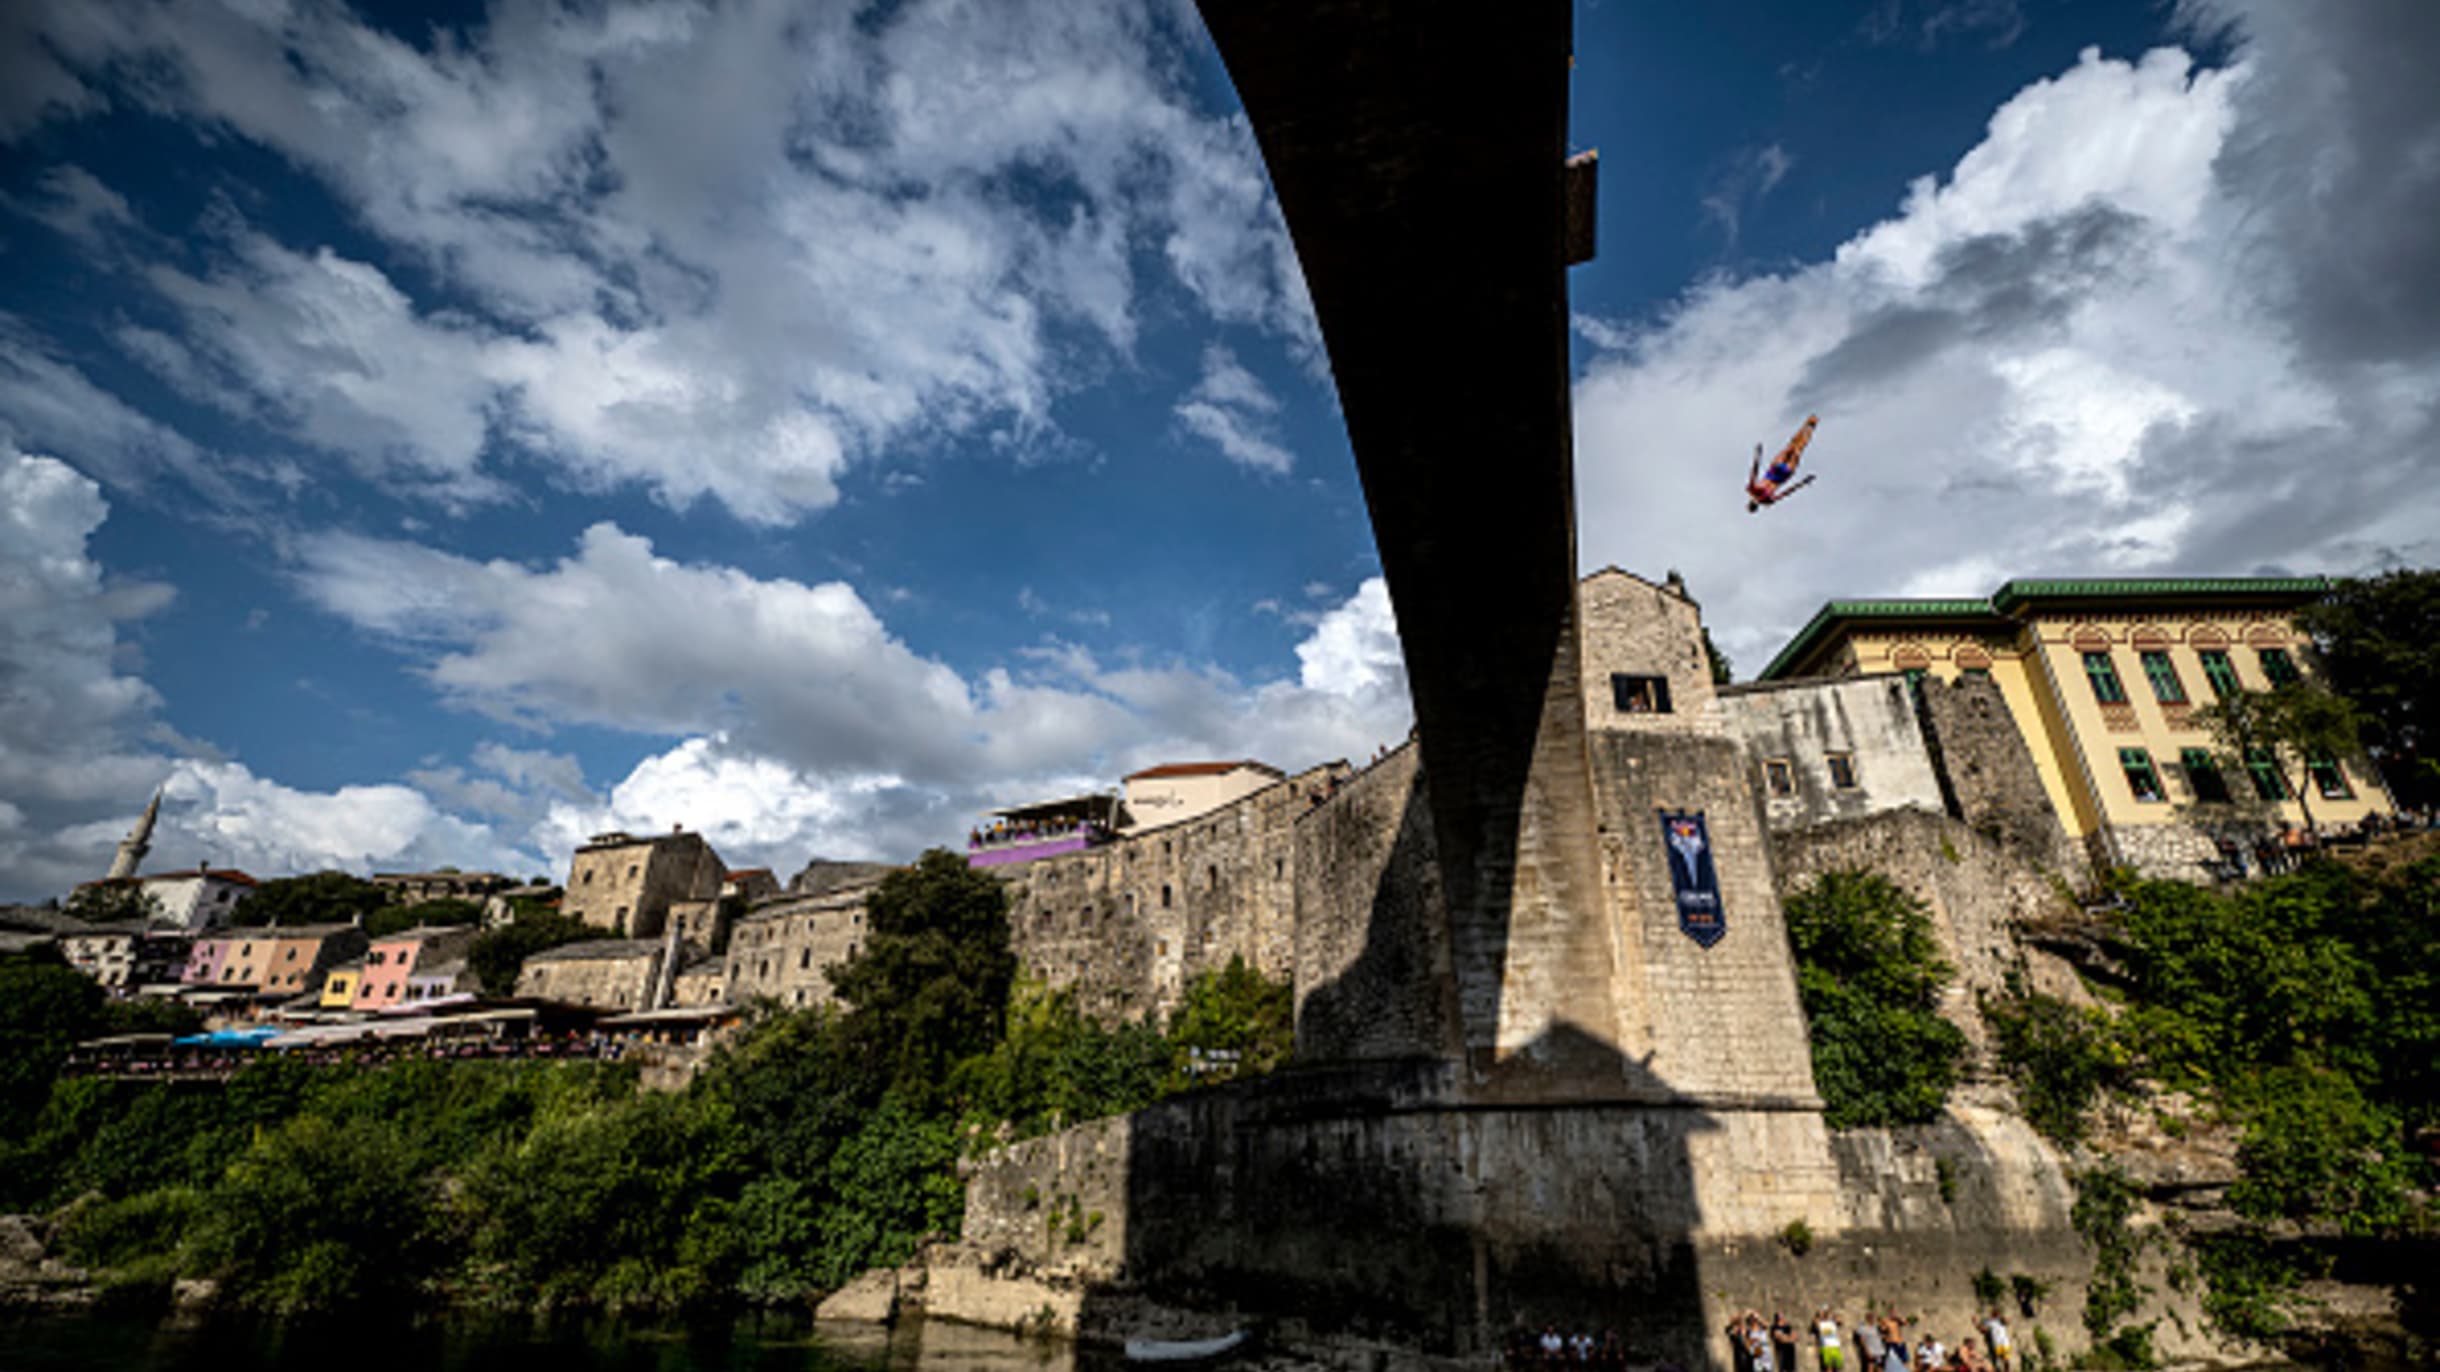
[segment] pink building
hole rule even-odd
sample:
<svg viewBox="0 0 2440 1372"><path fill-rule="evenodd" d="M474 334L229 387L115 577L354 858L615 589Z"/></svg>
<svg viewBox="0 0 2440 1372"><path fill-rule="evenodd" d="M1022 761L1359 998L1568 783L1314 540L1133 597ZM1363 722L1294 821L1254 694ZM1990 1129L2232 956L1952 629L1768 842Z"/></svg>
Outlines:
<svg viewBox="0 0 2440 1372"><path fill-rule="evenodd" d="M352 1006L358 1009L382 1010L413 1002L409 982L419 968L428 971L444 963L461 962L479 930L469 925L416 928L373 941L365 954L363 972Z"/></svg>

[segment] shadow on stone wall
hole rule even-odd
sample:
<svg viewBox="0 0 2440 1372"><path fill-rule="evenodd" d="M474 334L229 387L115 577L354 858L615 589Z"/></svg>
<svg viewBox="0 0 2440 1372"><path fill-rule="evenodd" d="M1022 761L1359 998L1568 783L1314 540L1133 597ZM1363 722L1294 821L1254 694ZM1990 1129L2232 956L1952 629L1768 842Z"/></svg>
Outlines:
<svg viewBox="0 0 2440 1372"><path fill-rule="evenodd" d="M1394 787L1395 837L1377 862L1360 951L1299 1003L1299 1065L1276 1075L1176 1097L1124 1121L1124 1241L1119 1280L1086 1296L1077 1327L1108 1334L1142 1326L1145 1305L1201 1313L1210 1332L1238 1322L1266 1322L1289 1340L1353 1341L1442 1356L1491 1355L1511 1328L1618 1331L1640 1362L1700 1363L1704 1305L1693 1243L1697 1189L1687 1141L1713 1127L1704 1111L1627 1105L1554 1108L1487 1106L1469 1098L1425 776L1411 764L1406 776L1377 778ZM1625 1098L1661 1101L1673 1093L1605 1044L1562 1024L1523 1051L1526 1060L1597 1064Z"/></svg>

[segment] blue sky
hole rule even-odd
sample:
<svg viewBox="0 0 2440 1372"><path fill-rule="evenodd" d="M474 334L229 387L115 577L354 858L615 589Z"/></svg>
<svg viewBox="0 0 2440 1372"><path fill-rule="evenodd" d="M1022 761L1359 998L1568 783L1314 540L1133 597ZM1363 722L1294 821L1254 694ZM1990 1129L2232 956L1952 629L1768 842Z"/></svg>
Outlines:
<svg viewBox="0 0 2440 1372"><path fill-rule="evenodd" d="M93 873L154 785L170 790L153 866L563 869L569 844L600 827L703 827L734 865L908 854L959 835L978 809L1189 756L1257 756L1287 767L1370 752L1409 724L1392 624L1317 334L1250 135L1190 6L1107 3L548 5L136 4L11 5L0 43L0 897L41 897ZM1582 561L1685 574L1731 656L1751 669L1828 596L1983 591L2009 575L2356 569L2432 559L2435 504L2415 478L2434 426L2436 298L2434 96L2393 55L2433 46L2427 7L2369 3L2314 23L2253 0L2162 7L2007 0L1670 6L1582 0L1572 139L1603 152L1601 256L1572 273ZM1814 489L1760 518L1737 497L1746 453L1821 411Z"/></svg>

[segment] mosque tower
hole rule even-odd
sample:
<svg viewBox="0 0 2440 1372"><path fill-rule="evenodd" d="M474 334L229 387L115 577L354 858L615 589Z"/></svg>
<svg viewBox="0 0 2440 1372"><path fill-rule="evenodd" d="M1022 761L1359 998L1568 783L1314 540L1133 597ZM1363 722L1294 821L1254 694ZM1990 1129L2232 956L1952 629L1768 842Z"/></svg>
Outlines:
<svg viewBox="0 0 2440 1372"><path fill-rule="evenodd" d="M116 855L105 880L116 880L134 877L141 861L148 851L150 838L156 823L162 794L158 789L155 795L127 837L119 843Z"/></svg>

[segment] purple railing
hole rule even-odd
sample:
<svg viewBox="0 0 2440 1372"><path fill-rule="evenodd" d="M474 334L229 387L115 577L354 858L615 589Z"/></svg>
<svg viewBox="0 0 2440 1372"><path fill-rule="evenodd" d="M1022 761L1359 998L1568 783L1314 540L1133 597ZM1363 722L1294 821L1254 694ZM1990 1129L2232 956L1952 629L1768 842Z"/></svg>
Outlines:
<svg viewBox="0 0 2440 1372"><path fill-rule="evenodd" d="M1107 841L1108 835L1097 827L1081 826L1073 830L1024 838L993 841L969 842L969 867L981 868L1025 862L1080 851Z"/></svg>

